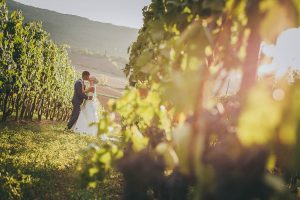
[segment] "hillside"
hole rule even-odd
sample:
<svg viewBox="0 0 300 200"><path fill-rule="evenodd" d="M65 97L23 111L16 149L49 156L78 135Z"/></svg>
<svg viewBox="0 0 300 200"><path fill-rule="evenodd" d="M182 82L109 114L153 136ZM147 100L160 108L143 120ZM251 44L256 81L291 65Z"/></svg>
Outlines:
<svg viewBox="0 0 300 200"><path fill-rule="evenodd" d="M50 33L52 38L56 42L70 45L72 49L85 49L102 54L106 53L109 55L127 58L127 50L129 46L137 37L138 30L131 28L118 26L106 23L101 23L84 18L72 15L62 14L56 12L29 6L11 0L7 0L7 4L10 10L22 10L24 16L26 21L36 21L38 20L43 22L44 29Z"/></svg>
<svg viewBox="0 0 300 200"><path fill-rule="evenodd" d="M69 53L69 55L73 65L75 67L76 71L81 72L87 69L92 75L96 76L100 80L105 79L105 85L99 85L97 88L97 92L99 96L99 99L103 106L106 106L107 101L111 98L116 98L122 95L122 88L124 88L128 83L127 79L126 79L124 74L121 69L125 66L125 60L121 58L109 57L97 55L86 55L79 52L73 51Z"/></svg>
<svg viewBox="0 0 300 200"><path fill-rule="evenodd" d="M72 52L69 52L69 57L76 69L81 69L85 70L87 69L92 73L102 74L108 76L124 77L124 74L121 69L125 66L126 62L127 61L116 62L114 58L98 55L89 55L83 54L79 52L74 51L70 51Z"/></svg>

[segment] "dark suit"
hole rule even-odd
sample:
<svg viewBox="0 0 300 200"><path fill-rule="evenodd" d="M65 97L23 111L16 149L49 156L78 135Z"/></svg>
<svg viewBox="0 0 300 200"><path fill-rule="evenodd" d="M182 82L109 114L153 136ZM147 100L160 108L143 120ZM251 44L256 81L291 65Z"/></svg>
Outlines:
<svg viewBox="0 0 300 200"><path fill-rule="evenodd" d="M80 112L80 106L83 102L84 98L86 101L88 98L89 97L82 92L83 86L83 81L84 80L80 79L76 81L74 87L74 93L72 101L73 107L72 113L68 125L67 124L68 129L71 129L72 127L76 122L79 116Z"/></svg>

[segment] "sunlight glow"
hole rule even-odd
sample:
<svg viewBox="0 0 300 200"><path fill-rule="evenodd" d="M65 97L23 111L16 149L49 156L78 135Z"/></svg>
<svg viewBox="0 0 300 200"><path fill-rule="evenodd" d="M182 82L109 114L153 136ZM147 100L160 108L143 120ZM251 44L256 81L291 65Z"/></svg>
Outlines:
<svg viewBox="0 0 300 200"><path fill-rule="evenodd" d="M299 57L300 49L300 28L291 28L281 33L278 38L275 45L270 45L262 42L261 49L261 53L268 57L273 59L270 64L263 64L259 67L258 71L258 75L261 76L272 74L274 74L276 79L279 79L288 73L289 70L295 71L300 70L300 55Z"/></svg>

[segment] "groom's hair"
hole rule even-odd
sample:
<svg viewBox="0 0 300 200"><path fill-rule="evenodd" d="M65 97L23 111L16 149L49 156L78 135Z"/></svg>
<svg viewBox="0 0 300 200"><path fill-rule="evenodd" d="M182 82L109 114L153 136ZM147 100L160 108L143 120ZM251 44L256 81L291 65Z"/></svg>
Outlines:
<svg viewBox="0 0 300 200"><path fill-rule="evenodd" d="M89 76L91 74L87 71L83 71L82 73L82 77Z"/></svg>

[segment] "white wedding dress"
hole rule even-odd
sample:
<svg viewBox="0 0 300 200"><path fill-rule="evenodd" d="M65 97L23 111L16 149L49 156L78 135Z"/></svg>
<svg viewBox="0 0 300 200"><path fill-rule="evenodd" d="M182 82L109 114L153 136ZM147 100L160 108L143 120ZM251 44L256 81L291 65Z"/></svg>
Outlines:
<svg viewBox="0 0 300 200"><path fill-rule="evenodd" d="M94 100L85 100L83 104L81 105L81 109L80 114L77 121L72 128L73 131L77 133L90 135L92 136L96 136L98 131L98 127L99 117L98 113L100 109L100 104L98 100L97 99L96 90L96 86L93 87L95 87L95 91L94 93L90 92L86 95L88 96L92 96ZM90 82L88 81L84 81L86 88L90 88Z"/></svg>

